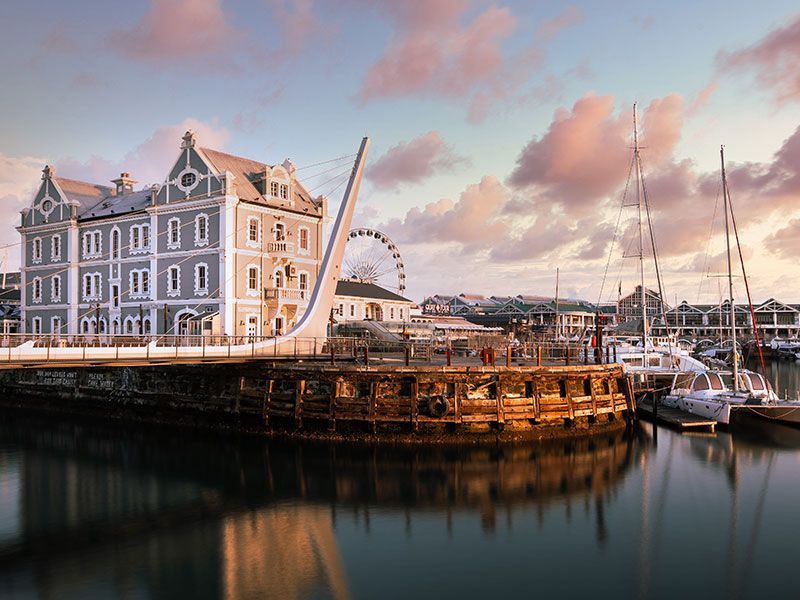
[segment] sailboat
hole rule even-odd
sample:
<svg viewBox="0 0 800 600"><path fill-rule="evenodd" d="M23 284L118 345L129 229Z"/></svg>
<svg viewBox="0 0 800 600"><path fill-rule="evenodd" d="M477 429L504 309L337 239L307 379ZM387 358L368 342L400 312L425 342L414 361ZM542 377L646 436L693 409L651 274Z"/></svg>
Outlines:
<svg viewBox="0 0 800 600"><path fill-rule="evenodd" d="M617 360L622 364L626 372L644 379L649 377L669 376L675 372L702 371L706 368L702 362L690 356L688 351L682 350L668 333L667 338L657 339L650 334L648 321L647 292L645 285L645 219L649 232L654 265L660 298L664 298L663 288L642 165L641 160L638 134L637 107L633 104L633 152L630 166L637 201L628 205L624 195L621 209L627 206L635 206L637 216L637 250L633 257L638 258L639 264L639 286L642 327L642 332L640 344L621 343L615 338ZM662 319L667 327L667 320L663 302L660 302ZM613 244L609 253L613 253Z"/></svg>
<svg viewBox="0 0 800 600"><path fill-rule="evenodd" d="M751 412L770 418L779 400L769 383L761 374L744 369L739 368L739 352L731 352L732 371L711 370L704 372L686 375L675 375L670 392L662 400L663 405L672 407L716 421L721 424L728 425L734 412ZM730 325L730 340L732 349L737 347L737 332L735 314L729 219L735 224L731 204L725 169L724 147L720 147L723 205L725 220L727 271L729 293ZM798 407L798 420L800 420L800 405Z"/></svg>

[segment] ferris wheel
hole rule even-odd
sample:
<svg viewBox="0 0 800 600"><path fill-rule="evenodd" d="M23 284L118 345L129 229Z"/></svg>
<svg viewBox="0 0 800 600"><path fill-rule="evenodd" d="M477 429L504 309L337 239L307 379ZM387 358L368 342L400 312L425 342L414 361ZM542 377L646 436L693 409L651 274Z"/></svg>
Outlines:
<svg viewBox="0 0 800 600"><path fill-rule="evenodd" d="M343 277L349 279L365 283L371 283L398 294L402 295L405 289L405 278L404 265L398 247L384 234L376 230L364 228L350 230L347 242L343 262Z"/></svg>

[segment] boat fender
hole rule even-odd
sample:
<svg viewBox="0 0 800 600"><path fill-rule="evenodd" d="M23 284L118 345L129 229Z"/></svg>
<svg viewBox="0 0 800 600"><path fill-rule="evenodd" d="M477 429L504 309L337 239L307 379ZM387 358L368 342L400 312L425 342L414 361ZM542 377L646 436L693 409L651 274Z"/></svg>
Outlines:
<svg viewBox="0 0 800 600"><path fill-rule="evenodd" d="M429 397L427 404L428 411L431 416L438 418L444 417L450 411L450 404L449 399L441 395L437 395Z"/></svg>

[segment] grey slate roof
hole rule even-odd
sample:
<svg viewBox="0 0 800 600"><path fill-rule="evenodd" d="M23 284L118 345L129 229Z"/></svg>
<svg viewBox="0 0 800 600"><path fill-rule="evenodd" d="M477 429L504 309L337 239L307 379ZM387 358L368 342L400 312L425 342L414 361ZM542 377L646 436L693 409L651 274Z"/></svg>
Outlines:
<svg viewBox="0 0 800 600"><path fill-rule="evenodd" d="M150 205L151 190L147 189L143 190L130 192L117 196L112 196L107 198L103 198L100 202L83 212L79 217L84 220L88 219L99 218L140 211L145 209Z"/></svg>
<svg viewBox="0 0 800 600"><path fill-rule="evenodd" d="M390 300L406 302L412 303L412 301L374 284L348 280L340 280L337 284L336 295L356 297L371 299Z"/></svg>
<svg viewBox="0 0 800 600"><path fill-rule="evenodd" d="M70 201L79 203L79 214L89 209L105 198L111 195L112 191L110 187L57 176L52 177Z"/></svg>

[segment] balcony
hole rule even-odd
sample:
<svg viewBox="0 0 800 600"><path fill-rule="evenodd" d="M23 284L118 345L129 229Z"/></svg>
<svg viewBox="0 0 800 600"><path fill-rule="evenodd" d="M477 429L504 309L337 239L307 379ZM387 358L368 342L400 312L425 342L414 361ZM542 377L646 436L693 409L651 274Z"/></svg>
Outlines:
<svg viewBox="0 0 800 600"><path fill-rule="evenodd" d="M267 243L267 253L276 257L291 257L295 256L295 248L294 243L285 241L272 241Z"/></svg>
<svg viewBox="0 0 800 600"><path fill-rule="evenodd" d="M276 288L265 288L265 298L268 302L275 303L279 301L286 303L286 302L295 303L306 303L309 297L309 290L294 289L286 288Z"/></svg>

